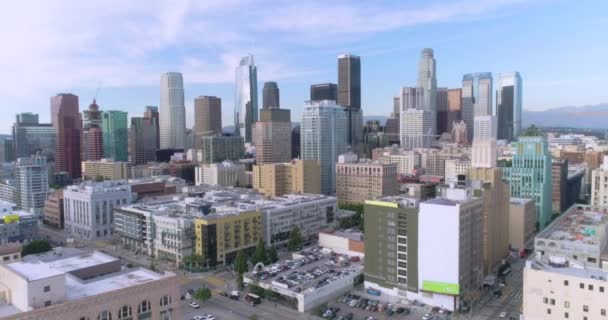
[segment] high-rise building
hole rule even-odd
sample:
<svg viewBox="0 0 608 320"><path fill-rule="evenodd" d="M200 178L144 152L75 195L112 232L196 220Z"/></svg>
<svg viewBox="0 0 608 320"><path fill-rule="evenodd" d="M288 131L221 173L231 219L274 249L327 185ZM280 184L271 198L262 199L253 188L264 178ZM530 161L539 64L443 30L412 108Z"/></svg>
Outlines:
<svg viewBox="0 0 608 320"><path fill-rule="evenodd" d="M338 93L337 85L334 83L325 83L321 84L314 84L310 86L310 101L332 100L337 101Z"/></svg>
<svg viewBox="0 0 608 320"><path fill-rule="evenodd" d="M280 93L279 88L276 82L265 82L263 88L263 109L276 108L280 108Z"/></svg>
<svg viewBox="0 0 608 320"><path fill-rule="evenodd" d="M321 179L320 166L316 160L304 160L296 159L289 163L272 163L257 165L253 167L252 174L253 188L267 196L278 197L288 193L296 193L321 194Z"/></svg>
<svg viewBox="0 0 608 320"><path fill-rule="evenodd" d="M234 117L235 121L235 135L243 137L245 142L252 142L252 131L253 125L258 119L257 74L257 67L255 64L253 54L242 58L235 72L236 82L235 113Z"/></svg>
<svg viewBox="0 0 608 320"><path fill-rule="evenodd" d="M467 137L474 137L474 118L477 116L484 116L493 115L492 108L492 99L493 95L492 82L492 74L488 72L481 73L464 74L462 82L462 120L464 120L467 126Z"/></svg>
<svg viewBox="0 0 608 320"><path fill-rule="evenodd" d="M43 155L37 154L27 158L18 158L15 170L15 198L17 206L22 210L41 215L44 207L44 204L49 192L48 173L46 159Z"/></svg>
<svg viewBox="0 0 608 320"><path fill-rule="evenodd" d="M385 131L385 127L380 124L380 121L376 120L368 120L363 129L362 152L362 158L371 159L373 150L377 148L382 148L390 145L389 139Z"/></svg>
<svg viewBox="0 0 608 320"><path fill-rule="evenodd" d="M452 142L462 145L468 144L467 130L467 126L465 122L461 120L459 121L454 121L452 125L451 135L452 139Z"/></svg>
<svg viewBox="0 0 608 320"><path fill-rule="evenodd" d="M292 159L296 158L300 158L300 149L301 151L300 145L301 141L300 134L300 125L298 124L292 128L291 135L291 141L292 145L291 152L291 157Z"/></svg>
<svg viewBox="0 0 608 320"><path fill-rule="evenodd" d="M483 199L474 196L472 188L452 185L448 187L441 187L438 198L432 199L421 203L418 218L418 288L427 294L426 303L444 308L451 311L464 303L470 303L467 297L474 296L481 286L483 278L483 244L482 240L483 230Z"/></svg>
<svg viewBox="0 0 608 320"><path fill-rule="evenodd" d="M258 164L269 163L274 163L287 162L291 160L291 131L290 110L274 107L260 110L260 120L254 124L253 142L256 147L256 159Z"/></svg>
<svg viewBox="0 0 608 320"><path fill-rule="evenodd" d="M127 112L111 110L113 111L105 111L102 116L103 147L104 151L104 158L109 158L115 161L128 161L128 139Z"/></svg>
<svg viewBox="0 0 608 320"><path fill-rule="evenodd" d="M359 162L345 161L336 164L336 195L340 203L349 204L362 204L367 200L372 200L383 197L397 195L399 191L397 180L397 164L385 164L378 162L369 162L365 161Z"/></svg>
<svg viewBox="0 0 608 320"><path fill-rule="evenodd" d="M56 147L56 129L50 124L40 124L38 118L38 114L28 113L21 113L16 116L16 121L12 128L12 134L13 150L15 158L29 157L39 152L46 156L49 161L53 160Z"/></svg>
<svg viewBox="0 0 608 320"><path fill-rule="evenodd" d="M4 163L13 161L14 160L14 156L13 139L11 138L3 138L5 139L0 138L0 163Z"/></svg>
<svg viewBox="0 0 608 320"><path fill-rule="evenodd" d="M443 133L448 132L448 117L449 113L448 96L448 88L437 88L436 95L436 133L439 137Z"/></svg>
<svg viewBox="0 0 608 320"><path fill-rule="evenodd" d="M453 89L448 89L447 96L448 111L447 120L447 132L451 132L453 123L462 119L461 110L461 101L462 89L458 88Z"/></svg>
<svg viewBox="0 0 608 320"><path fill-rule="evenodd" d="M429 112L431 116L431 121L432 125L431 134L440 134L437 130L436 126L437 120L437 91L436 68L436 61L434 57L433 49L429 48L422 49L418 67L418 75L417 88L421 90L418 103L417 102L418 107Z"/></svg>
<svg viewBox="0 0 608 320"><path fill-rule="evenodd" d="M87 156L86 160L97 161L102 159L104 155L103 144L103 133L101 127L92 127L82 133L87 137L86 143L88 144L86 148L82 148L86 150Z"/></svg>
<svg viewBox="0 0 608 320"><path fill-rule="evenodd" d="M592 206L608 207L608 157L604 156L604 159L602 165L592 171L591 186L591 193L590 202Z"/></svg>
<svg viewBox="0 0 608 320"><path fill-rule="evenodd" d="M548 143L546 138L541 136L520 136L514 146L515 154L513 155L512 166L504 168L504 177L510 183L511 197L529 198L534 200L536 207L537 219L540 230L544 229L551 220L552 212L552 202L551 198L552 190L551 157L548 148Z"/></svg>
<svg viewBox="0 0 608 320"><path fill-rule="evenodd" d="M197 150L200 145L200 137L204 135L218 135L222 134L222 119L221 100L219 97L211 96L200 96L194 99L194 146Z"/></svg>
<svg viewBox="0 0 608 320"><path fill-rule="evenodd" d="M118 161L114 161L106 159L103 159L99 161L83 161L83 178L93 180L126 180L132 178L131 171L132 165L128 162Z"/></svg>
<svg viewBox="0 0 608 320"><path fill-rule="evenodd" d="M474 119L474 134L471 155L472 153L472 167L485 168L491 168L496 167L497 157L497 153L496 130L497 126L496 121L496 117L489 115L477 116Z"/></svg>
<svg viewBox="0 0 608 320"><path fill-rule="evenodd" d="M160 149L160 139L159 116L158 107L154 106L146 106L146 109L144 113L144 118L153 119L155 119L156 135L155 144L156 142L155 149Z"/></svg>
<svg viewBox="0 0 608 320"><path fill-rule="evenodd" d="M568 208L566 205L567 196L566 191L567 191L568 173L568 160L561 160L553 159L551 168L552 167L551 171L552 177L552 211L560 213L564 212Z"/></svg>
<svg viewBox="0 0 608 320"><path fill-rule="evenodd" d="M129 155L129 162L135 165L145 164L156 160L156 152L158 144L158 117L131 117L131 125L129 129L129 139L128 143Z"/></svg>
<svg viewBox="0 0 608 320"><path fill-rule="evenodd" d="M83 111L82 154L82 160L84 161L88 160L97 161L103 158L103 147L102 118L102 111L100 111L95 99L94 99L87 109Z"/></svg>
<svg viewBox="0 0 608 320"><path fill-rule="evenodd" d="M324 100L308 102L307 103L302 114L301 129L301 157L305 160L317 160L321 168L321 191L325 194L331 194L335 192L335 166L339 155L347 152L347 143L348 121L346 109L330 100Z"/></svg>
<svg viewBox="0 0 608 320"><path fill-rule="evenodd" d="M81 147L82 117L79 111L78 96L71 94L59 94L51 98L51 118L53 126L57 133L55 159L55 172L66 172L72 178L80 178L81 174Z"/></svg>
<svg viewBox="0 0 608 320"><path fill-rule="evenodd" d="M49 193L48 197L45 201L43 212L43 223L46 225L59 230L63 230L64 226L64 216L63 193L63 189L58 189L60 190L55 190Z"/></svg>
<svg viewBox="0 0 608 320"><path fill-rule="evenodd" d="M213 186L234 187L247 187L247 181L245 169L245 164L237 163L227 160L220 163L206 164L195 167L195 184L200 185L205 184Z"/></svg>
<svg viewBox="0 0 608 320"><path fill-rule="evenodd" d="M522 198L510 198L509 215L509 243L512 249L520 251L526 249L526 245L533 237L535 233L536 217L534 201L532 199Z"/></svg>
<svg viewBox="0 0 608 320"><path fill-rule="evenodd" d="M201 139L201 151L202 155L199 161L204 164L218 163L227 160L238 161L244 154L244 146L243 137L235 136L203 136Z"/></svg>
<svg viewBox="0 0 608 320"><path fill-rule="evenodd" d="M364 208L365 240L365 264L364 268L365 276L365 288L370 288L378 290L390 296L398 297L403 299L410 298L414 299L419 291L418 285L419 229L418 201L412 198L402 197L386 197L373 201L366 201Z"/></svg>
<svg viewBox="0 0 608 320"><path fill-rule="evenodd" d="M173 72L161 74L160 85L160 98L159 121L160 149L185 149L186 140L186 125L185 114L184 93L183 78L181 73Z"/></svg>
<svg viewBox="0 0 608 320"><path fill-rule="evenodd" d="M512 73L499 74L498 83L498 89L496 93L496 111L495 113L498 118L498 139L512 141L520 134L522 122L522 79L519 72L510 72Z"/></svg>
<svg viewBox="0 0 608 320"><path fill-rule="evenodd" d="M427 148L431 146L434 136L432 132L433 121L431 112L423 109L406 109L401 112L400 136L401 146L407 148Z"/></svg>
<svg viewBox="0 0 608 320"><path fill-rule="evenodd" d="M338 55L338 97L337 104L345 108L347 112L348 127L347 142L355 152L359 152L362 135L363 118L361 108L361 59L357 56L349 54Z"/></svg>
<svg viewBox="0 0 608 320"><path fill-rule="evenodd" d="M133 195L129 184L125 180L117 181L91 182L93 181L84 182L78 185L67 186L64 190L64 216L65 232L75 237L83 239L92 240L100 238L107 238L112 235L113 225L113 209L131 203Z"/></svg>

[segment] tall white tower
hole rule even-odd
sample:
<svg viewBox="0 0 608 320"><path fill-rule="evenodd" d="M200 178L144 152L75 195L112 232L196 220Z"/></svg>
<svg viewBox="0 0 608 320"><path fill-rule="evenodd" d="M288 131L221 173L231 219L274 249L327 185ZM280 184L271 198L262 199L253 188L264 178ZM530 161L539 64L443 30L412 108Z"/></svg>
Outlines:
<svg viewBox="0 0 608 320"><path fill-rule="evenodd" d="M419 108L430 112L432 124L432 134L436 135L436 118L437 114L436 97L437 86L436 73L436 61L434 57L433 49L430 48L426 48L421 51L421 54L418 69L418 78L417 87L421 90L418 103L417 104Z"/></svg>
<svg viewBox="0 0 608 320"><path fill-rule="evenodd" d="M161 73L160 90L159 127L160 131L160 149L184 149L186 138L186 127L183 80L182 74L175 72Z"/></svg>
<svg viewBox="0 0 608 320"><path fill-rule="evenodd" d="M235 135L243 137L245 142L253 142L252 135L252 128L254 123L258 121L257 77L257 68L255 64L253 54L242 58L235 72L236 95L235 98L235 113L234 117L235 123Z"/></svg>

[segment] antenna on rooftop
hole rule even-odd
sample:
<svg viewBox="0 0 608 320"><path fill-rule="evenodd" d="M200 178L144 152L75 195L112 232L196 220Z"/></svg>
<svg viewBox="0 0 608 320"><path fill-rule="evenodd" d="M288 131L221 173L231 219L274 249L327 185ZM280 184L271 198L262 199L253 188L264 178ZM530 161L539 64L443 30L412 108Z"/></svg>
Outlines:
<svg viewBox="0 0 608 320"><path fill-rule="evenodd" d="M95 93L94 100L96 100L98 96L98 94L102 86L102 81L100 81L102 80L98 81L98 83Z"/></svg>

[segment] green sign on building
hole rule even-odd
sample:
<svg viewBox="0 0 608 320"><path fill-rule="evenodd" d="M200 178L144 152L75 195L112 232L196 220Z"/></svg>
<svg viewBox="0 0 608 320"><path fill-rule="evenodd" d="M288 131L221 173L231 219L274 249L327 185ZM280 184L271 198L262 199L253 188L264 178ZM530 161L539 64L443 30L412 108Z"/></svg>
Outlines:
<svg viewBox="0 0 608 320"><path fill-rule="evenodd" d="M452 284L448 283L431 281L423 280L422 290L424 291L452 295L460 295L460 289L458 284Z"/></svg>

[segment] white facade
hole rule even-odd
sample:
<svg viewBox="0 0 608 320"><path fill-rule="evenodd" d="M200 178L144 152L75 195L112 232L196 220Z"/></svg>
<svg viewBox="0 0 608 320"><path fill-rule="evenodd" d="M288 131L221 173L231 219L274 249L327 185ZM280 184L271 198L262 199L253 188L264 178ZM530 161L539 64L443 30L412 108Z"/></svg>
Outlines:
<svg viewBox="0 0 608 320"><path fill-rule="evenodd" d="M347 151L348 123L347 114L345 109L338 105L332 100L325 100L321 101L314 101L308 102L303 111L300 133L301 137L301 156L303 160L317 160L321 168L321 189L324 194L333 194L335 191L335 166L339 155Z"/></svg>
<svg viewBox="0 0 608 320"><path fill-rule="evenodd" d="M591 186L591 206L597 206L608 207L608 158L604 156L602 165L598 168L592 171Z"/></svg>
<svg viewBox="0 0 608 320"><path fill-rule="evenodd" d="M235 72L236 95L235 100L235 112L234 116L235 124L235 135L243 137L245 142L249 143L253 142L252 135L252 129L253 125L258 119L257 75L257 67L255 66L253 54L242 58Z"/></svg>
<svg viewBox="0 0 608 320"><path fill-rule="evenodd" d="M458 187L442 188L442 196L425 202L420 203L418 232L419 236L418 241L419 251L418 262L419 280L418 287L423 293L420 298L427 303L454 311L459 307L460 296L477 288L481 283L483 275L482 264L482 226L483 203L481 199L472 197L472 189Z"/></svg>
<svg viewBox="0 0 608 320"><path fill-rule="evenodd" d="M46 160L45 156L36 155L30 158L18 158L15 173L15 194L17 205L22 210L37 214L41 214L44 207L44 204L49 192L48 174Z"/></svg>
<svg viewBox="0 0 608 320"><path fill-rule="evenodd" d="M195 185L208 184L214 186L234 187L235 186L246 186L247 177L245 171L245 165L240 163L234 163L230 161L223 161L225 162L198 166L195 169Z"/></svg>
<svg viewBox="0 0 608 320"><path fill-rule="evenodd" d="M493 103L492 78L492 74L488 72L481 73L464 74L463 78L462 85L462 118L467 126L467 137L474 137L474 118L480 116L493 115L492 109Z"/></svg>
<svg viewBox="0 0 608 320"><path fill-rule="evenodd" d="M159 127L160 137L160 149L184 149L186 146L186 124L185 115L184 92L182 73L170 72L161 74L160 87Z"/></svg>
<svg viewBox="0 0 608 320"><path fill-rule="evenodd" d="M105 181L100 183L87 182L67 187L64 191L64 214L65 232L75 237L91 240L99 238L106 238L112 236L113 226L113 208L131 203L133 197L130 184L125 181Z"/></svg>
<svg viewBox="0 0 608 320"><path fill-rule="evenodd" d="M479 168L489 168L496 167L497 159L497 144L496 140L497 136L497 117L490 115L485 115L483 116L475 116L474 121L474 134L472 148L472 167Z"/></svg>
<svg viewBox="0 0 608 320"><path fill-rule="evenodd" d="M405 148L429 148L434 139L433 128L433 120L431 111L420 109L404 109L400 115L400 136L401 146Z"/></svg>
<svg viewBox="0 0 608 320"><path fill-rule="evenodd" d="M446 159L445 162L445 174L444 181L449 182L456 181L459 175L467 175L469 167L471 169L471 161L467 159Z"/></svg>
<svg viewBox="0 0 608 320"><path fill-rule="evenodd" d="M194 227L192 217L164 215L154 215L153 218L155 235L154 238L154 248L155 256L161 258L169 258L179 266L182 262L183 258L192 255L193 249L193 241Z"/></svg>
<svg viewBox="0 0 608 320"><path fill-rule="evenodd" d="M415 169L420 168L421 164L421 159L420 154L413 150L405 150L401 149L396 152L392 152L388 151L381 155L378 159L383 164L393 163L397 163L397 172L400 174L413 174Z"/></svg>
<svg viewBox="0 0 608 320"><path fill-rule="evenodd" d="M418 68L418 77L417 86L421 92L421 100L418 104L419 107L424 110L429 111L431 120L431 134L436 135L436 118L437 114L436 97L437 86L436 73L436 62L434 58L434 54L433 49L425 48L421 52Z"/></svg>

